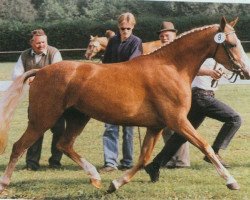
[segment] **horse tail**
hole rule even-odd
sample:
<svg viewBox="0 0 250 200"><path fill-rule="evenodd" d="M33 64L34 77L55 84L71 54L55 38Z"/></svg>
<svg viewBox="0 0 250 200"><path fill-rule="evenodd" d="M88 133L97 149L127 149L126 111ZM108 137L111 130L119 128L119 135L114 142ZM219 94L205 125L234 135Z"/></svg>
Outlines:
<svg viewBox="0 0 250 200"><path fill-rule="evenodd" d="M29 77L35 76L38 70L40 69L33 69L31 70L26 72L22 75L16 78L11 85L4 93L2 98L0 101L0 155L4 152L7 145L8 137L8 132L10 127L10 123L12 118L14 114L14 112L18 104L21 100L27 85L25 83Z"/></svg>

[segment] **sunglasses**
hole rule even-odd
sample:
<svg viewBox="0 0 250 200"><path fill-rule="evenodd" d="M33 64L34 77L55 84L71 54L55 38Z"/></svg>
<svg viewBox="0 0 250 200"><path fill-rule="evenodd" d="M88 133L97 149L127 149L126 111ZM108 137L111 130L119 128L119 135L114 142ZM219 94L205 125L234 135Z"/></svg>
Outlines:
<svg viewBox="0 0 250 200"><path fill-rule="evenodd" d="M122 27L120 28L122 31L127 30L131 30L131 28L125 28Z"/></svg>

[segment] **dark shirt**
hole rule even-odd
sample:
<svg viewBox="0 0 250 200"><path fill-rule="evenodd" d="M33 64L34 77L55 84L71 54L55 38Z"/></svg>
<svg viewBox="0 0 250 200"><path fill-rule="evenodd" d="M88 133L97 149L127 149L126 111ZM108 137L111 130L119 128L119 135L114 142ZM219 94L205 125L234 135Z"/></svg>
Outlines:
<svg viewBox="0 0 250 200"><path fill-rule="evenodd" d="M118 34L111 38L108 43L104 56L103 61L103 63L114 63L126 61L130 60L135 57L140 56L142 53L142 40L136 36L132 34L131 35L128 39L122 42L121 43L121 38L119 32Z"/></svg>

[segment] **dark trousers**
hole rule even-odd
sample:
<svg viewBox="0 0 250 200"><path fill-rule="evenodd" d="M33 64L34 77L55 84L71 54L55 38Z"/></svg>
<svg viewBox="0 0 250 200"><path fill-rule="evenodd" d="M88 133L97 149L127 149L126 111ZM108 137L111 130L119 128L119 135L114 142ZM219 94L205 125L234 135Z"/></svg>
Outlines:
<svg viewBox="0 0 250 200"><path fill-rule="evenodd" d="M226 148L237 131L240 128L242 120L238 113L233 110L232 108L215 98L213 92L209 92L204 90L199 89L192 91L192 103L191 108L188 115L188 118L196 130L206 117L212 118L224 123L219 132L212 146L212 147L216 153L220 149L224 149ZM172 137L170 138L161 151L153 160L153 163L158 167L165 165L178 150L181 145L187 141L186 139L177 133L174 133Z"/></svg>
<svg viewBox="0 0 250 200"><path fill-rule="evenodd" d="M51 128L51 132L53 133L52 139L51 150L51 156L49 159L49 164L59 164L62 157L62 152L57 149L56 145L59 140L61 135L64 133L65 129L65 121L63 117L61 117L55 124L53 128ZM40 167L39 162L41 156L42 144L43 140L43 136L37 140L27 151L26 158L26 162L27 166L34 168L38 168Z"/></svg>

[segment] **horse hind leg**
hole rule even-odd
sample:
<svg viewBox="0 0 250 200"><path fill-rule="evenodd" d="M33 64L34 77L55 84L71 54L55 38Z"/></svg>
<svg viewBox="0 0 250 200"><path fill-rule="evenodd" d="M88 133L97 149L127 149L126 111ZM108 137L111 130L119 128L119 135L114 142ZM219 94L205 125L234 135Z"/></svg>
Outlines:
<svg viewBox="0 0 250 200"><path fill-rule="evenodd" d="M121 187L122 186L128 183L132 178L141 168L147 164L150 158L155 145L159 138L162 132L161 130L155 130L147 129L146 135L145 135L139 158L137 164L132 168L126 171L124 175L117 179L112 181L108 190L108 193L111 193L115 191Z"/></svg>
<svg viewBox="0 0 250 200"><path fill-rule="evenodd" d="M201 150L211 161L214 165L218 173L222 178L226 180L226 184L228 188L232 190L237 190L241 188L233 177L223 165L222 165L217 157L214 152L212 148L197 132L193 127L190 122L186 119L185 118L179 126L180 128L177 132L182 134L185 138L195 146Z"/></svg>
<svg viewBox="0 0 250 200"><path fill-rule="evenodd" d="M64 115L66 122L66 130L64 134L61 137L57 145L57 148L74 161L90 176L90 181L93 186L97 188L101 188L101 178L95 167L84 158L79 155L73 148L73 145L77 136L80 134L90 119L91 118L78 111L73 109L69 109L71 110L66 111Z"/></svg>
<svg viewBox="0 0 250 200"><path fill-rule="evenodd" d="M41 130L35 129L29 122L29 124L26 130L22 136L13 146L12 151L9 162L7 166L3 175L0 180L0 193L4 191L4 190L10 183L11 177L18 161L18 160L29 147L34 143L44 134L45 130Z"/></svg>

